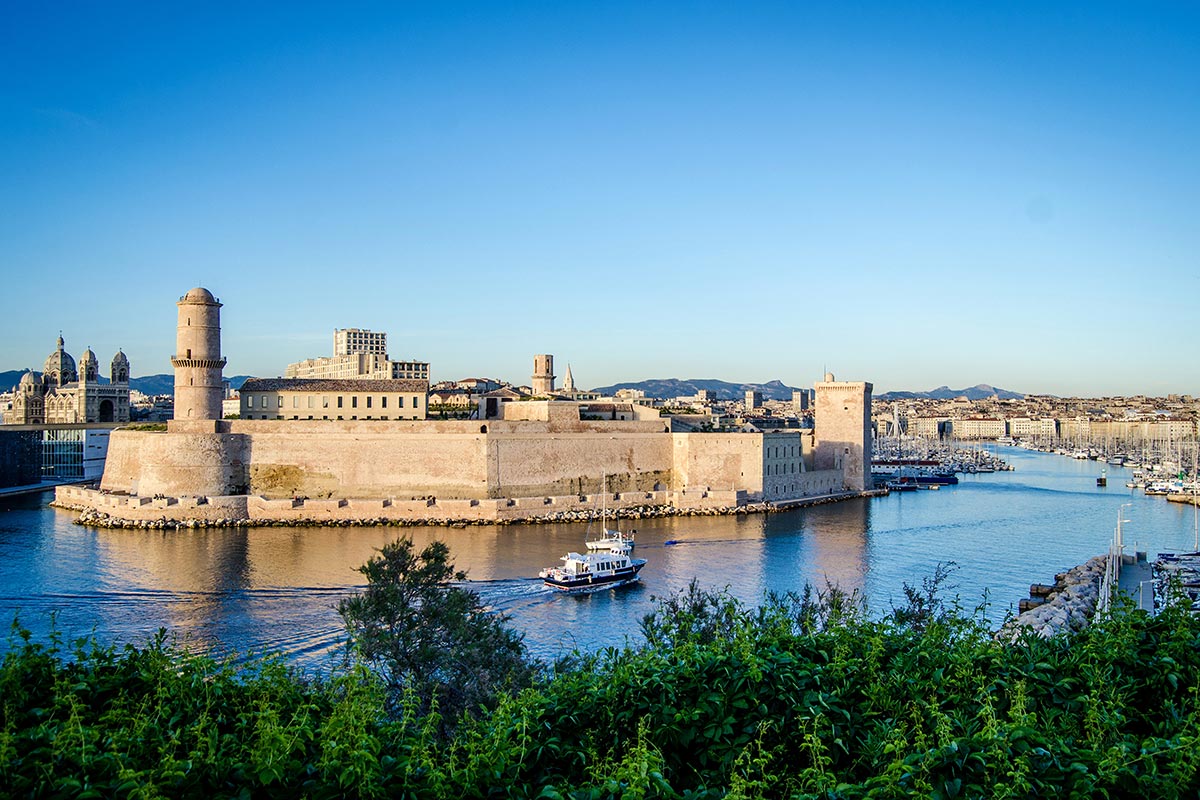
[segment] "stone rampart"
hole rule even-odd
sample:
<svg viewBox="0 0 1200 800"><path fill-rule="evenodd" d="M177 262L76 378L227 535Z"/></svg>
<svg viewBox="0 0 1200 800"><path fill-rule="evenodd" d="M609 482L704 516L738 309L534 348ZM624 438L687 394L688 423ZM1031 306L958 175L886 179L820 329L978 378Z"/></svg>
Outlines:
<svg viewBox="0 0 1200 800"><path fill-rule="evenodd" d="M511 496L519 497L560 496L601 491L603 482L609 491L653 491L667 488L673 485L672 436L661 431L632 433L615 430L610 432L577 432L568 434L538 433L489 433L487 438L489 483L487 495L492 497Z"/></svg>
<svg viewBox="0 0 1200 800"><path fill-rule="evenodd" d="M603 491L644 497L638 504L707 509L767 502L778 503L843 493L844 476L840 471L808 471L805 458L810 445L803 432L761 434L668 433L657 422L579 421L551 415L549 420L425 421L173 421L166 432L119 430L113 433L101 489L110 494L166 498L248 496L247 518L267 517L278 520L349 519L502 521L576 512L587 502L577 499ZM195 508L183 517L211 520L219 511ZM138 515L176 511L168 500L165 507L134 508ZM668 491L679 500L653 499ZM321 507L317 500L345 501ZM302 508L294 498L313 498ZM437 498L434 510L428 507L428 498Z"/></svg>
<svg viewBox="0 0 1200 800"><path fill-rule="evenodd" d="M655 491L673 486L672 438L653 422L580 423L570 432L539 430L547 423L352 421L246 421L209 422L207 426L175 424L168 433L128 430L113 432L102 489L141 495L219 495L246 493L269 497L438 497L481 499L511 496L555 496L598 491L607 475L609 489Z"/></svg>
<svg viewBox="0 0 1200 800"><path fill-rule="evenodd" d="M174 496L189 495L225 495L234 493L245 484L245 437L223 433L169 433L118 429L111 433L101 489L148 496L162 494Z"/></svg>

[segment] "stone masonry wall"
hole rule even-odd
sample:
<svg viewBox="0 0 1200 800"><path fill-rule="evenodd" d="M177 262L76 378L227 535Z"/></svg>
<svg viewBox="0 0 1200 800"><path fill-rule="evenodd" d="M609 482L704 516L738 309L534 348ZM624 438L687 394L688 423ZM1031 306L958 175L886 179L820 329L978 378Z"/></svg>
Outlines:
<svg viewBox="0 0 1200 800"><path fill-rule="evenodd" d="M157 494L176 495L223 495L236 492L245 485L244 454L244 437L220 433L168 433L118 429L111 434L101 489L150 496Z"/></svg>
<svg viewBox="0 0 1200 800"><path fill-rule="evenodd" d="M651 491L673 487L671 435L662 432L646 433L573 433L569 435L525 434L488 434L488 494L492 497L524 497L599 492L606 481L608 491Z"/></svg>
<svg viewBox="0 0 1200 800"><path fill-rule="evenodd" d="M761 499L763 488L763 438L759 435L702 433L673 434L675 485L680 488L707 487L724 490L745 491L752 500Z"/></svg>
<svg viewBox="0 0 1200 800"><path fill-rule="evenodd" d="M173 422L168 433L118 429L113 435L101 489L152 498L247 494L272 500L377 498L389 502L387 513L399 513L397 503L435 497L438 502L579 496L606 490L613 492L709 491L745 494L742 502L777 501L841 492L840 471L801 472L804 438L772 433L769 459L764 459L764 436L752 434L668 434L656 423L622 422L575 422L568 431L549 430L560 423L493 421L484 422L360 421L211 421L203 423ZM764 493L764 467L773 472L769 498ZM468 504L463 516L485 513Z"/></svg>

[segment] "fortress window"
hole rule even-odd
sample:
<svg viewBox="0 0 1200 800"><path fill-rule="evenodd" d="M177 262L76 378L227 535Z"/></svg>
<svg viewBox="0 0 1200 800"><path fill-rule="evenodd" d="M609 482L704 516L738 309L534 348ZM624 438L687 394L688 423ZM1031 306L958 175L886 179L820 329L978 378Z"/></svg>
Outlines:
<svg viewBox="0 0 1200 800"><path fill-rule="evenodd" d="M357 408L358 406L358 397L356 396L352 396L351 399L351 407L353 408Z"/></svg>
<svg viewBox="0 0 1200 800"><path fill-rule="evenodd" d="M263 409L267 408L268 400L267 395L261 396L261 401L260 405Z"/></svg>
<svg viewBox="0 0 1200 800"><path fill-rule="evenodd" d="M397 398L397 407L399 408L403 408L404 406L404 400L403 396L401 396Z"/></svg>
<svg viewBox="0 0 1200 800"><path fill-rule="evenodd" d="M329 400L327 396L322 396L321 400L322 404L321 408L329 408Z"/></svg>
<svg viewBox="0 0 1200 800"><path fill-rule="evenodd" d="M381 407L383 408L387 408L388 406L387 402L388 400L387 396L383 396L382 398L381 396Z"/></svg>
<svg viewBox="0 0 1200 800"><path fill-rule="evenodd" d="M414 397L413 400L413 407L418 409L419 405L419 397Z"/></svg>
<svg viewBox="0 0 1200 800"><path fill-rule="evenodd" d="M337 405L338 409L343 407L343 397L338 395L337 400Z"/></svg>
<svg viewBox="0 0 1200 800"><path fill-rule="evenodd" d="M371 409L372 405L372 397L367 395L366 400L366 407Z"/></svg>
<svg viewBox="0 0 1200 800"><path fill-rule="evenodd" d="M278 396L277 397L277 408L282 408L284 404L282 395Z"/></svg>

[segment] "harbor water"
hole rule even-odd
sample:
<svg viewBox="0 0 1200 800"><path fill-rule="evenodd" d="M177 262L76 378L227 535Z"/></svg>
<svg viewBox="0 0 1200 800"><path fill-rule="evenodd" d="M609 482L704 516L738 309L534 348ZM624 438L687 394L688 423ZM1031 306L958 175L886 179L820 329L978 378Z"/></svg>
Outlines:
<svg viewBox="0 0 1200 800"><path fill-rule="evenodd" d="M665 596L685 588L693 578L707 588L725 589L747 603L757 603L766 591L801 591L807 582L821 587L827 582L864 592L876 614L901 602L903 584L919 585L940 563L955 562L950 593L968 610L978 608L997 625L1035 583L1053 582L1053 575L1107 550L1123 503L1126 551L1179 552L1195 549L1194 508L1125 488L1131 472L1119 467L1012 448L998 449L1014 471L963 476L958 485L765 515L622 520L622 528L637 528L636 557L647 559L640 584L583 596L564 596L544 587L536 574L571 550L581 551L588 530L586 524L449 528L310 527L150 531L91 529L72 524L73 514L48 507L48 493L0 504L0 615L44 637L52 625L69 638L93 633L102 643L143 643L162 627L186 646L239 654L280 653L302 669L321 670L340 654L344 636L335 605L363 584L357 569L381 546L401 534L411 535L418 546L442 538L484 603L509 615L534 654L549 659L576 648L590 650L640 641L639 622ZM1108 487L1096 486L1102 469L1107 471Z"/></svg>

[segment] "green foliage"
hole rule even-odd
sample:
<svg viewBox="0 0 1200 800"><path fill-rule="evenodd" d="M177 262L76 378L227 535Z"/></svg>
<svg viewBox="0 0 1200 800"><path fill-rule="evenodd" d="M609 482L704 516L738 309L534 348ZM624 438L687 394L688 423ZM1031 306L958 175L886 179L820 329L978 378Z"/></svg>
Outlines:
<svg viewBox="0 0 1200 800"><path fill-rule="evenodd" d="M693 586L665 603L646 623L647 645L583 655L518 691L495 688L486 707L448 729L442 722L446 693L410 676L397 685L387 670L356 662L322 680L304 679L274 660L236 666L174 649L161 636L143 648L105 649L88 642L39 644L17 631L0 666L0 787L13 796L75 797L250 796L593 799L623 797L705 800L709 798L1195 797L1200 787L1200 620L1176 606L1153 618L1126 608L1077 633L1046 640L1030 634L1013 643L999 642L975 619L967 618L922 587L884 618L869 616L858 597L833 590L768 597L760 608L746 608L724 592L707 593ZM416 555L401 546L381 574L421 575L444 589L454 572L439 549Z"/></svg>
<svg viewBox="0 0 1200 800"><path fill-rule="evenodd" d="M506 626L507 616L486 611L475 593L453 583L465 580L465 573L454 570L447 545L436 540L417 554L410 538L402 538L385 546L360 569L369 582L365 591L342 601L339 606L355 655L383 679L393 703L410 693L419 699L421 714L439 712L444 719L454 720L462 713L493 706L502 694L530 684L535 667L527 660L522 638Z"/></svg>

